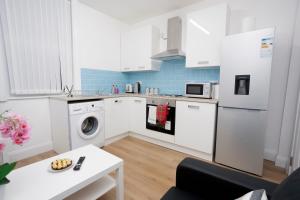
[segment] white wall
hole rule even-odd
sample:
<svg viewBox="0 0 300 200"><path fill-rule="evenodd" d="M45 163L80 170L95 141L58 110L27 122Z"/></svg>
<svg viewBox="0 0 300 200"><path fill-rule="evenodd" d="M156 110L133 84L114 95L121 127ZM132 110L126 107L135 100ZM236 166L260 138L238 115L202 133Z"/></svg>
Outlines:
<svg viewBox="0 0 300 200"><path fill-rule="evenodd" d="M75 88L80 90L80 68L104 69L116 71L120 70L120 58L121 32L126 25L117 20L105 15L98 11L86 5L81 3L77 0L72 0L73 33L74 62L75 68Z"/></svg>
<svg viewBox="0 0 300 200"><path fill-rule="evenodd" d="M228 2L231 12L229 31L229 34L239 33L241 30L242 21L244 17L253 16L256 18L256 28L259 29L271 27L276 27L274 57L273 62L270 94L269 111L267 126L265 148L265 158L275 161L277 155L279 150L279 144L281 132L281 124L283 116L284 105L290 58L292 42L293 29L297 4L297 0L212 0L208 1L205 1L186 7L182 9L149 19L134 25L133 28L144 25L151 24L160 28L161 32L166 33L167 27L167 19L174 16L181 16L183 19L183 26L186 27L185 17L188 12L200 9L220 3ZM161 50L166 49L166 41L161 40ZM186 36L185 29L183 27L183 38ZM183 49L185 48L185 39L183 39Z"/></svg>
<svg viewBox="0 0 300 200"><path fill-rule="evenodd" d="M300 88L300 29L300 3L298 3L298 10L296 19L294 35L293 42L293 46L290 66L288 80L287 90L286 94L285 107L284 111L281 131L279 147L279 151L276 160L276 164L281 167L288 168L289 158L291 145L293 137L293 133L294 131L297 108L298 97Z"/></svg>
<svg viewBox="0 0 300 200"><path fill-rule="evenodd" d="M31 139L21 146L11 144L7 146L6 152L8 152L8 156L10 157L10 161L20 160L52 149L51 126L50 122L49 99L47 98L39 98L35 99L24 99L8 100L10 101L0 103L0 110L10 110L21 115L26 118L31 127L30 138Z"/></svg>

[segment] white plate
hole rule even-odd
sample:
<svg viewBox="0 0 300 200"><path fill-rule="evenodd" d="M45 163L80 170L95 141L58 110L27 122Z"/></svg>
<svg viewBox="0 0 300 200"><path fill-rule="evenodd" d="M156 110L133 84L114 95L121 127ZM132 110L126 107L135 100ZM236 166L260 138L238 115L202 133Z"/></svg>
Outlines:
<svg viewBox="0 0 300 200"><path fill-rule="evenodd" d="M72 161L71 165L66 168L59 170L53 170L51 166L51 162L48 169L49 172L57 173L58 172L62 172L67 170L71 168L72 168L74 162L71 160Z"/></svg>

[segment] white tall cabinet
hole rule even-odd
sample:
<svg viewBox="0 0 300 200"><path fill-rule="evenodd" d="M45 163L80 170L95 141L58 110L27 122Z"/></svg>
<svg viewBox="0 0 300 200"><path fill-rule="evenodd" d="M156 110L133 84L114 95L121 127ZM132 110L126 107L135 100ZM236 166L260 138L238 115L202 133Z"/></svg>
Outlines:
<svg viewBox="0 0 300 200"><path fill-rule="evenodd" d="M159 70L160 62L151 60L152 55L158 53L160 49L159 47L160 41L159 33L159 29L153 26L149 25L150 26L145 26L141 27L122 33L121 42L121 71L142 71Z"/></svg>
<svg viewBox="0 0 300 200"><path fill-rule="evenodd" d="M187 14L187 23L186 46L186 67L190 68L197 67L211 67L220 66L221 43L224 37L226 36L229 23L229 16L230 12L229 8L227 4L222 4L204 9Z"/></svg>
<svg viewBox="0 0 300 200"><path fill-rule="evenodd" d="M215 132L216 110L216 104L200 103L196 102L178 101L176 103L176 116L175 139L175 144L206 153L207 154L213 154Z"/></svg>

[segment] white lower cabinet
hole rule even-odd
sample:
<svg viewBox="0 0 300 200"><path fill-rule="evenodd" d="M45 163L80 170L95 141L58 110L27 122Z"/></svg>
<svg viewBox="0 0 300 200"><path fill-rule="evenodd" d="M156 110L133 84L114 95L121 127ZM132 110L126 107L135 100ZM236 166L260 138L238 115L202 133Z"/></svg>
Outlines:
<svg viewBox="0 0 300 200"><path fill-rule="evenodd" d="M193 102L177 101L176 104L176 116L175 139L175 143L178 145L199 151L209 154L213 154L214 140L215 133L216 113L216 104L200 103Z"/></svg>
<svg viewBox="0 0 300 200"><path fill-rule="evenodd" d="M128 132L129 128L129 116L128 118L129 110L129 98L125 97L120 97L122 98L109 98L104 100L105 104L105 137L106 139L120 135L124 133Z"/></svg>
<svg viewBox="0 0 300 200"><path fill-rule="evenodd" d="M143 98L133 97L135 98L130 98L129 102L130 106L129 107L130 109L128 115L130 115L130 131L144 135L146 135L146 100L147 99Z"/></svg>

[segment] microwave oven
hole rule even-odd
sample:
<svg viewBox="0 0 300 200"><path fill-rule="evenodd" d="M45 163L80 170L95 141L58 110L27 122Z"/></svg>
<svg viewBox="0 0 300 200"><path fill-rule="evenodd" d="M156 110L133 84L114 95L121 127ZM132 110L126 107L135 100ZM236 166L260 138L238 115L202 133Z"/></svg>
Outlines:
<svg viewBox="0 0 300 200"><path fill-rule="evenodd" d="M185 87L185 96L190 97L207 98L211 98L211 93L212 87L211 83L187 83Z"/></svg>

